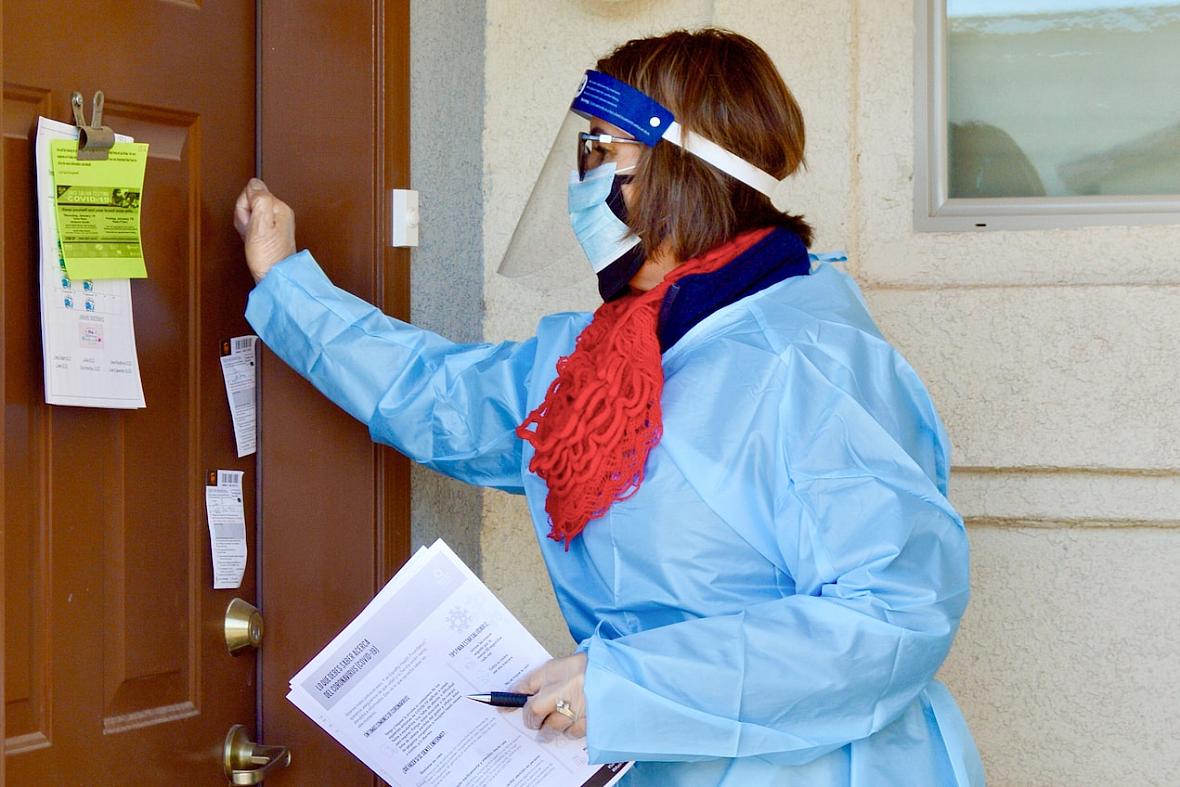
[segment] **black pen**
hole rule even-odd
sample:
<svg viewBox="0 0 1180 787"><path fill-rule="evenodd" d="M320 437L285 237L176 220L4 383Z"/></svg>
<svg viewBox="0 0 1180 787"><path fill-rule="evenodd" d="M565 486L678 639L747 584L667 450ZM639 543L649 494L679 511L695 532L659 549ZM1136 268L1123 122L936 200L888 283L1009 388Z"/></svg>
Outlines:
<svg viewBox="0 0 1180 787"><path fill-rule="evenodd" d="M514 708L520 708L524 706L532 695L528 694L511 692L498 692L494 691L488 693L465 695L467 699L497 707Z"/></svg>

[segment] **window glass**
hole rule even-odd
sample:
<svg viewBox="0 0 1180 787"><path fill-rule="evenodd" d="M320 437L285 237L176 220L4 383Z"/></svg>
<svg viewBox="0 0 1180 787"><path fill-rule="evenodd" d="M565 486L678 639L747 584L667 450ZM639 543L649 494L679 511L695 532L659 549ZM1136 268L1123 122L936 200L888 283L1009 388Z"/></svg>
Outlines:
<svg viewBox="0 0 1180 787"><path fill-rule="evenodd" d="M1116 0L947 0L948 196L954 198L1102 195L1180 195L1180 2Z"/></svg>

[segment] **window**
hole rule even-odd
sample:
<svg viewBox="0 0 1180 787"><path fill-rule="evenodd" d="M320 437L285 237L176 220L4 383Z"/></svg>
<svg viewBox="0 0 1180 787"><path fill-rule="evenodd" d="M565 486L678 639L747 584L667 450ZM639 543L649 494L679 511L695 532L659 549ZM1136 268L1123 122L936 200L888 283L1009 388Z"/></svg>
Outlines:
<svg viewBox="0 0 1180 787"><path fill-rule="evenodd" d="M1180 0L918 0L916 91L916 229L925 230L1058 227L1091 224L1180 223Z"/></svg>

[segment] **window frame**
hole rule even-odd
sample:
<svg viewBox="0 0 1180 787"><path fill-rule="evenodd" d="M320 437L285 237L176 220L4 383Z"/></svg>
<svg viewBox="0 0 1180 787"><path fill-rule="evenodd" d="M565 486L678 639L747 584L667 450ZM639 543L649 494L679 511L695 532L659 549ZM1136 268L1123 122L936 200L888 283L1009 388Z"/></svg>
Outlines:
<svg viewBox="0 0 1180 787"><path fill-rule="evenodd" d="M1180 192L1175 195L977 198L949 198L948 135L947 0L915 0L915 49L914 94L915 100L914 227L917 232L937 232L1074 228L1099 225L1135 225L1180 224Z"/></svg>

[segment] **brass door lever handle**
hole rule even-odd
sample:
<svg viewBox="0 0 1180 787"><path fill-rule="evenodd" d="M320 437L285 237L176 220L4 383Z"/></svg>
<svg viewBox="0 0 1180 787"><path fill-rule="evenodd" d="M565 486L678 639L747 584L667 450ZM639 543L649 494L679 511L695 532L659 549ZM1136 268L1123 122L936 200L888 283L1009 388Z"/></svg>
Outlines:
<svg viewBox="0 0 1180 787"><path fill-rule="evenodd" d="M224 771L231 785L260 785L272 771L289 766L291 759L289 747L260 745L250 741L245 726L238 724L231 727L226 738L224 748Z"/></svg>

